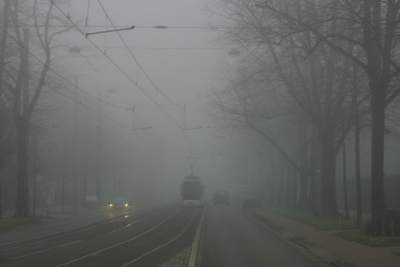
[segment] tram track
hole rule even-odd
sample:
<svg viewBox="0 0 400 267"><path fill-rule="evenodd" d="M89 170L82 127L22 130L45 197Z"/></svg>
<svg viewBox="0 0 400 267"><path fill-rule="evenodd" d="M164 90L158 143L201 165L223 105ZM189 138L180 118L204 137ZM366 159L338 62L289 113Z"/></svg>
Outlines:
<svg viewBox="0 0 400 267"><path fill-rule="evenodd" d="M112 245L86 255L75 259L57 266L60 266L58 267L70 265L71 264L82 260L99 254L109 250L114 249L125 244L129 242L131 242L147 234L156 229L162 225L171 218L177 214L180 210L179 210L174 213L163 220L159 223L148 230L134 237Z"/></svg>
<svg viewBox="0 0 400 267"><path fill-rule="evenodd" d="M5 253L12 251L25 250L25 251L31 247L40 246L44 244L53 248L59 245L55 245L54 242L61 243L60 246L65 246L69 243L78 242L75 240L71 240L71 237L78 235L81 237L80 240L98 237L97 232L105 227L112 224L114 227L106 232L102 232L103 235L120 230L130 225L155 215L158 210L163 210L160 208L158 209L152 209L142 210L137 212L124 214L110 219L104 220L94 223L86 224L73 228L44 235L29 239L25 239L7 244L0 245L0 259L5 257Z"/></svg>
<svg viewBox="0 0 400 267"><path fill-rule="evenodd" d="M180 233L169 240L165 243L159 246L140 256L128 262L121 266L121 267L125 267L129 266L143 258L164 247L170 244L176 240L180 237L187 231L195 216L197 215L198 211L198 209L192 216L188 222L185 227Z"/></svg>
<svg viewBox="0 0 400 267"><path fill-rule="evenodd" d="M158 261L172 257L169 253L177 253L181 247L190 244L189 238L186 244L175 247L177 240L183 238L196 223L199 216L198 209L183 209L177 206L155 210L149 213L144 213L140 215L124 216L94 225L68 231L68 233L61 233L57 235L38 238L29 242L0 247L0 264L6 266L23 266L28 263L32 266L150 266L146 262L152 260L152 255L162 253L161 257L157 256Z"/></svg>

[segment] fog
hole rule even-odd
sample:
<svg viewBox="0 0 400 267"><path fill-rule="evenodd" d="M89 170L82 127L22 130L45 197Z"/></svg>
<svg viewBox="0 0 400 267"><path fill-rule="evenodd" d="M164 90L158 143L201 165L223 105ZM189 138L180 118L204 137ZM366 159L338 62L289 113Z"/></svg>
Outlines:
<svg viewBox="0 0 400 267"><path fill-rule="evenodd" d="M234 196L241 197L245 194L262 194L269 190L276 197L284 163L276 149L259 135L242 126L235 128L222 122L210 100L217 98L234 73L229 72L242 62L231 53L233 46L220 40L220 31L211 29L207 6L212 1L202 0L91 1L71 0L67 1L53 1L53 14L61 19L51 27L64 31L54 39L51 70L46 81L49 85L41 95L31 123L34 140L30 143L37 148L31 158L37 159L36 182L43 198L37 200L40 205L59 205L64 191L66 204L82 205L85 195L97 195L103 204L120 195L126 196L133 202L155 202L180 199L180 182L187 176L193 174L200 177L206 186L205 196L209 197L217 189L228 189ZM398 162L399 144L396 134L387 137L385 170L387 175L397 175L400 171ZM368 177L370 170L370 139L369 130L364 130L362 138L361 177ZM348 164L347 175L351 180L354 176L354 138L350 133L347 139L348 149ZM291 135L293 130L286 128L282 130L271 123L276 137ZM13 190L7 189L3 198L12 203L16 194ZM342 179L340 153L337 159L337 180ZM17 183L11 179L4 181L4 188L13 188ZM284 147L293 152L294 143L285 141ZM389 123L393 130L398 128L395 120Z"/></svg>
<svg viewBox="0 0 400 267"><path fill-rule="evenodd" d="M1 263L18 266L34 265L163 266L191 265L218 266L306 266L340 264L363 266L368 263L381 261L391 266L399 260L393 255L400 226L400 123L400 74L398 30L399 1L332 1L252 0L3 0L0 4L0 223ZM367 248L376 245L388 247L384 250ZM370 257L358 257L363 248Z"/></svg>
<svg viewBox="0 0 400 267"><path fill-rule="evenodd" d="M218 187L240 192L240 184L244 176L256 175L252 153L246 145L248 141L244 135L232 134L226 138L210 112L209 96L225 83L219 78L220 67L229 59L229 47L216 44L216 32L209 29L204 10L206 1L89 1L68 1L66 5L57 5L62 11L54 11L61 16L68 14L67 24L76 23L79 29L73 27L56 41L60 44L65 45L65 49L56 49L54 56L59 64L56 69L63 77L56 77L61 85L57 92L48 90L41 99L39 105L53 110L37 117L44 129L39 139L43 153L48 155L42 178L51 184L49 196L45 201L52 206L60 202L60 193L64 178L66 203L72 203L76 182L78 203L83 202L83 196L98 194L104 204L119 195L124 195L134 202L160 201L165 199L176 200L180 198L180 184L184 177L193 174L202 178L206 188L206 195L211 194ZM135 26L135 29L103 33L110 29L119 29ZM160 30L154 26L167 26ZM96 176L101 183L96 185Z"/></svg>

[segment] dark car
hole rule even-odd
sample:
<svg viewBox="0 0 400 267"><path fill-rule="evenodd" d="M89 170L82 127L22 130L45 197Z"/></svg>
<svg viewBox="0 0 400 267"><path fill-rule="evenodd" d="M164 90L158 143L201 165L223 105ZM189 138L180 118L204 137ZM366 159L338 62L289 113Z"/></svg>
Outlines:
<svg viewBox="0 0 400 267"><path fill-rule="evenodd" d="M97 208L99 204L99 200L97 196L95 195L86 195L85 198L84 207L89 208Z"/></svg>
<svg viewBox="0 0 400 267"><path fill-rule="evenodd" d="M119 197L117 198L109 204L109 208L112 210L128 210L130 209L130 205L128 200L124 197Z"/></svg>
<svg viewBox="0 0 400 267"><path fill-rule="evenodd" d="M259 197L255 196L249 196L245 198L243 202L243 209L256 207L260 207L262 206L261 199Z"/></svg>
<svg viewBox="0 0 400 267"><path fill-rule="evenodd" d="M229 192L225 190L218 190L214 192L213 202L214 206L218 204L220 204L229 205L230 199Z"/></svg>

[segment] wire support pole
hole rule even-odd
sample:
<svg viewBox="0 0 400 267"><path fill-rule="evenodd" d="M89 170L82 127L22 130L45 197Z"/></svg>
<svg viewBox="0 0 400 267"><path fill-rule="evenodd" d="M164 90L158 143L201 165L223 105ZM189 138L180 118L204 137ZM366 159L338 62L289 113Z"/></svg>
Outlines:
<svg viewBox="0 0 400 267"><path fill-rule="evenodd" d="M135 26L131 26L131 27L119 29L116 29L104 31L100 31L91 33L88 33L84 36L88 37L89 35L100 34L112 32L114 32L128 30L132 30L136 27Z"/></svg>

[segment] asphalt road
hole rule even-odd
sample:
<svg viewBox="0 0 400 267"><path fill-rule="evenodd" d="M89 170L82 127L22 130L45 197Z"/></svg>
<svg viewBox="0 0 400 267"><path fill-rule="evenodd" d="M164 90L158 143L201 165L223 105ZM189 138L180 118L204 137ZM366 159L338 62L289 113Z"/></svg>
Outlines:
<svg viewBox="0 0 400 267"><path fill-rule="evenodd" d="M238 267L242 266L246 267L250 266L254 267L261 266L294 266L298 267L303 266L318 266L285 242L274 235L261 225L249 217L243 210L238 207L230 206L209 206L206 210L203 244L202 249L202 266L206 267L213 266L233 266Z"/></svg>
<svg viewBox="0 0 400 267"><path fill-rule="evenodd" d="M58 231L52 234L41 235L22 241L0 245L0 266L7 266L159 266L184 249L191 246L202 212L202 208L182 208L176 205L137 212L122 214L113 218L99 221L62 231Z"/></svg>
<svg viewBox="0 0 400 267"><path fill-rule="evenodd" d="M40 225L0 232L0 258L0 266L164 266L172 267L181 266L187 266L189 255L193 254L191 248L196 233L196 229L204 229L200 237L199 252L200 266L208 267L219 266L318 266L287 243L274 235L265 227L256 221L238 206L206 206L204 220L200 220L203 212L203 208L182 208L177 204L166 206L149 208L127 212L101 213L45 223ZM199 221L203 221L204 225L199 227Z"/></svg>

